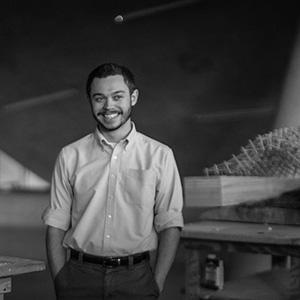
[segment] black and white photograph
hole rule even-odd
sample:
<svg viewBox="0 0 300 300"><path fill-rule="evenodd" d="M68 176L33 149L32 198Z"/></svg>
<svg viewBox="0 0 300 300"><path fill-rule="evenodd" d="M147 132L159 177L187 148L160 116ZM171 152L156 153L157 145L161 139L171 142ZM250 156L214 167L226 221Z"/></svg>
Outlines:
<svg viewBox="0 0 300 300"><path fill-rule="evenodd" d="M12 1L0 1L0 300L300 300L300 12L297 1L257 0L85 0Z"/></svg>

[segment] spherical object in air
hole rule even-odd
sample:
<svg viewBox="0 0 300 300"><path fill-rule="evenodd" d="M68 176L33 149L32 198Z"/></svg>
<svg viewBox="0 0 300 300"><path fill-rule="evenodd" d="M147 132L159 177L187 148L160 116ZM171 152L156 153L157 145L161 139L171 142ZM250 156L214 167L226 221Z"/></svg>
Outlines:
<svg viewBox="0 0 300 300"><path fill-rule="evenodd" d="M119 15L115 17L114 20L116 23L122 23L124 19L122 15Z"/></svg>

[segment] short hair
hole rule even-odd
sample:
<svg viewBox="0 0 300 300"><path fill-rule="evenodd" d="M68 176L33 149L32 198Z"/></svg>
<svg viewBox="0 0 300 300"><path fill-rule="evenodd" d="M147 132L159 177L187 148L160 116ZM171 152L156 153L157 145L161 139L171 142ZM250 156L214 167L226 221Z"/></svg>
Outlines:
<svg viewBox="0 0 300 300"><path fill-rule="evenodd" d="M90 94L92 81L96 78L104 78L110 76L116 75L120 75L123 76L124 81L128 87L129 89L130 95L137 88L135 83L135 79L133 73L126 67L119 65L115 63L105 63L98 66L93 70L92 70L88 76L88 78L86 84L86 91L88 98L90 98Z"/></svg>

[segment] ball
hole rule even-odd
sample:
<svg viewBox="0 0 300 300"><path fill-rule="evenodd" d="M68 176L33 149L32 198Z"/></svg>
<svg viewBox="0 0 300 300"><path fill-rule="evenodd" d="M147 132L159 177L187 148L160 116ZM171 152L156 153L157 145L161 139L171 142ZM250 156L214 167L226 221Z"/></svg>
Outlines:
<svg viewBox="0 0 300 300"><path fill-rule="evenodd" d="M124 19L122 15L119 15L115 17L114 20L116 23L121 23L125 20Z"/></svg>

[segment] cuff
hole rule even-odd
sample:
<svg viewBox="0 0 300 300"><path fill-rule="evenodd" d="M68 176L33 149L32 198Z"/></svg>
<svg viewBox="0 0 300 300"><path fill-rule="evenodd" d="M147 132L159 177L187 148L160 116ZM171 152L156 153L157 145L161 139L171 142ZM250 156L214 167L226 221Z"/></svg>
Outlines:
<svg viewBox="0 0 300 300"><path fill-rule="evenodd" d="M155 216L154 225L157 232L159 232L165 229L172 227L176 227L183 228L184 225L182 213L177 211L173 211L169 212L166 212L160 213Z"/></svg>
<svg viewBox="0 0 300 300"><path fill-rule="evenodd" d="M57 228L61 229L65 231L69 228L70 222L70 215L64 211L60 209L47 208L44 212L42 216L42 219L45 224Z"/></svg>

